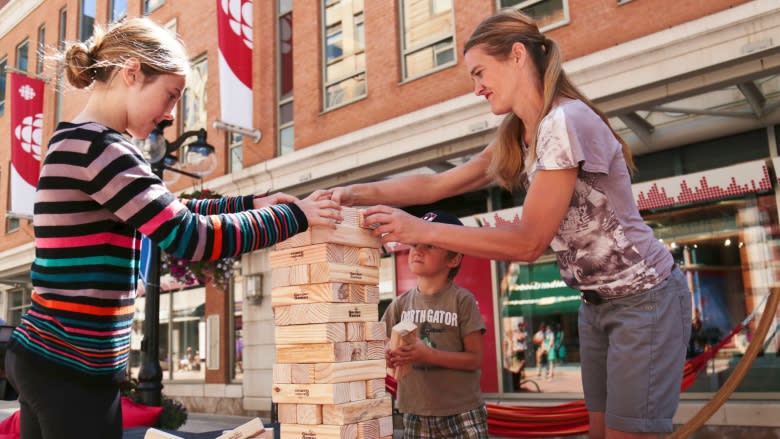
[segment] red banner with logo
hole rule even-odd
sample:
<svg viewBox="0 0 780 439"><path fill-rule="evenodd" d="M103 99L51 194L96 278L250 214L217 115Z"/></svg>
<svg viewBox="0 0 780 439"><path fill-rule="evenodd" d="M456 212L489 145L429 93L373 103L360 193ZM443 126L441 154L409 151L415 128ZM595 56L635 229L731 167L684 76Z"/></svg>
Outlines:
<svg viewBox="0 0 780 439"><path fill-rule="evenodd" d="M42 144L44 81L16 73L10 73L9 89L11 124L11 205L10 212L19 215L32 216L35 193L39 175Z"/></svg>
<svg viewBox="0 0 780 439"><path fill-rule="evenodd" d="M217 15L219 50L219 72L221 115L221 121L249 129L253 128L252 82L253 26L252 0L216 0L217 6Z"/></svg>

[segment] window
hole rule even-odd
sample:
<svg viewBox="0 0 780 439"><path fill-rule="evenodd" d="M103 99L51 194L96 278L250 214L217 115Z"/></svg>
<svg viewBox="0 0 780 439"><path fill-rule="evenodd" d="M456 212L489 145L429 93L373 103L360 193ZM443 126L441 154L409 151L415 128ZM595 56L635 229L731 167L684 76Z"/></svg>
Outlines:
<svg viewBox="0 0 780 439"><path fill-rule="evenodd" d="M148 14L152 12L157 9L165 3L165 1L163 0L144 0L144 14Z"/></svg>
<svg viewBox="0 0 780 439"><path fill-rule="evenodd" d="M6 233L9 233L18 230L20 226L20 221L18 218L14 217L8 217L7 215L6 220Z"/></svg>
<svg viewBox="0 0 780 439"><path fill-rule="evenodd" d="M346 2L331 0L322 0L325 6L324 29L324 85L324 106L326 110L351 102L366 95L364 19L363 14L363 0L357 0Z"/></svg>
<svg viewBox="0 0 780 439"><path fill-rule="evenodd" d="M228 134L229 156L229 173L239 171L243 169L243 143L244 137L242 134L230 132Z"/></svg>
<svg viewBox="0 0 780 439"><path fill-rule="evenodd" d="M7 62L7 58L3 57L5 58L0 59L0 115L1 117L4 113L5 102L6 78Z"/></svg>
<svg viewBox="0 0 780 439"><path fill-rule="evenodd" d="M41 75L44 69L45 49L45 26L43 24L39 26L37 35L38 41L37 47L36 62L36 74Z"/></svg>
<svg viewBox="0 0 780 439"><path fill-rule="evenodd" d="M56 82L55 101L54 122L55 126L61 120L62 114L62 94L64 78L62 64L57 65ZM59 12L59 18L57 38L57 46L58 50L64 50L65 46L67 26L67 8L63 7Z"/></svg>
<svg viewBox="0 0 780 439"><path fill-rule="evenodd" d="M207 124L207 118L206 105L207 101L206 92L206 87L208 72L207 58L204 57L193 62L191 72L187 79L187 84L181 100L181 132L205 128Z"/></svg>
<svg viewBox="0 0 780 439"><path fill-rule="evenodd" d="M278 128L279 132L278 149L278 155L283 155L294 151L293 90L293 46L292 33L293 29L292 12L292 0L278 0L278 62L279 66L278 89Z"/></svg>
<svg viewBox="0 0 780 439"><path fill-rule="evenodd" d="M79 37L80 41L85 41L92 37L94 31L94 27L96 14L96 0L81 0L81 5L79 25Z"/></svg>
<svg viewBox="0 0 780 439"><path fill-rule="evenodd" d="M568 0L499 0L499 8L512 7L518 9L532 17L536 20L540 30L545 31L567 24L569 21Z"/></svg>
<svg viewBox="0 0 780 439"><path fill-rule="evenodd" d="M109 22L117 22L124 18L127 14L128 0L110 0L109 5Z"/></svg>
<svg viewBox="0 0 780 439"><path fill-rule="evenodd" d="M16 69L23 71L27 71L29 63L29 40L25 40L17 46L16 51Z"/></svg>
<svg viewBox="0 0 780 439"><path fill-rule="evenodd" d="M8 291L8 312L7 325L18 325L21 321L21 317L31 306L31 296L32 290L27 288L19 288Z"/></svg>
<svg viewBox="0 0 780 439"><path fill-rule="evenodd" d="M451 0L403 0L401 4L402 26L402 41L403 79L416 77L455 63L454 30L454 16Z"/></svg>

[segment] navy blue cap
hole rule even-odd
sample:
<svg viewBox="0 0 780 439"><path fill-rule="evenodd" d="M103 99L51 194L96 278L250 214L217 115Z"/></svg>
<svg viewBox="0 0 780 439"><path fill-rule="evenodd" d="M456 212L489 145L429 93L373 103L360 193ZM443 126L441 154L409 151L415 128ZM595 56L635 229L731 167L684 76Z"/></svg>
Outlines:
<svg viewBox="0 0 780 439"><path fill-rule="evenodd" d="M437 210L437 211L428 212L421 217L423 220L437 223L441 223L464 226L464 225L459 219L459 218L449 212Z"/></svg>

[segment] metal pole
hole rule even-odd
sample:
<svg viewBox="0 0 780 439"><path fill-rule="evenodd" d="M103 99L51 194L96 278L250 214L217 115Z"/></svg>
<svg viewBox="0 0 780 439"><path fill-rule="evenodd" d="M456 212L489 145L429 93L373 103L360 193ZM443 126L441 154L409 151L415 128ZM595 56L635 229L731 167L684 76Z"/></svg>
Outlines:
<svg viewBox="0 0 780 439"><path fill-rule="evenodd" d="M146 405L155 406L162 406L162 370L159 359L159 325L160 287L160 248L153 242L149 247L149 264L148 283L146 284L145 297L144 335L141 346L141 365L139 370L137 392L140 402ZM152 165L154 173L161 178L163 170L161 163Z"/></svg>

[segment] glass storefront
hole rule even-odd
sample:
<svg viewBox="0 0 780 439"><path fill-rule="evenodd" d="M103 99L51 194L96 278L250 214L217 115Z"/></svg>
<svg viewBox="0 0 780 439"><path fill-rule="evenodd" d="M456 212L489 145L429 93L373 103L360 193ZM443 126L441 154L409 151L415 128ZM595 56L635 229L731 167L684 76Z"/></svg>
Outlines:
<svg viewBox="0 0 780 439"><path fill-rule="evenodd" d="M653 228L657 238L665 244L689 280L693 313L691 317L692 332L687 358L707 358L706 366L694 379L683 395L716 392L731 374L751 341L761 314L760 304L778 280L772 265L780 254L776 197L773 193L759 193L733 199L701 203L685 207L643 212L644 219ZM499 298L503 390L510 393L581 393L577 328L577 310L580 305L578 292L565 286L559 275L556 262L550 257L534 264L507 263ZM736 390L737 394L780 392L780 359L778 355L778 316L763 341L761 352ZM741 331L731 334L750 315L756 315Z"/></svg>

